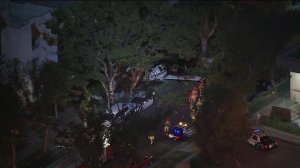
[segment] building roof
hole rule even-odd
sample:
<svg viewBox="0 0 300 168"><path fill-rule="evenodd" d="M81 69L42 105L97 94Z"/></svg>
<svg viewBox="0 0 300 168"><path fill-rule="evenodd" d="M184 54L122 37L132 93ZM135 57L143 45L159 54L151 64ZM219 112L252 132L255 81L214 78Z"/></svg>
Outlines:
<svg viewBox="0 0 300 168"><path fill-rule="evenodd" d="M67 8L74 4L77 1L75 0L65 0L61 1L53 0L13 0L18 2L22 1L26 1L28 3L44 6L46 6L52 8Z"/></svg>
<svg viewBox="0 0 300 168"><path fill-rule="evenodd" d="M3 13L7 14L4 17L5 20L8 26L18 28L28 23L31 18L42 16L48 13L52 10L52 8L44 6L28 3L18 3L11 2L9 5L8 9L6 9Z"/></svg>

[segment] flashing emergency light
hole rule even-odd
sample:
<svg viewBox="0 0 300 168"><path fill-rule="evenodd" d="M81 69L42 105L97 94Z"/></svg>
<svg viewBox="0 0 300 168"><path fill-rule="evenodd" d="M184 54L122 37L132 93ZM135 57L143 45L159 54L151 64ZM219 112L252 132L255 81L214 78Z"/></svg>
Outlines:
<svg viewBox="0 0 300 168"><path fill-rule="evenodd" d="M260 132L262 130L258 129L254 129L256 130L253 130L253 132Z"/></svg>
<svg viewBox="0 0 300 168"><path fill-rule="evenodd" d="M182 126L187 126L187 123L179 122L179 125Z"/></svg>

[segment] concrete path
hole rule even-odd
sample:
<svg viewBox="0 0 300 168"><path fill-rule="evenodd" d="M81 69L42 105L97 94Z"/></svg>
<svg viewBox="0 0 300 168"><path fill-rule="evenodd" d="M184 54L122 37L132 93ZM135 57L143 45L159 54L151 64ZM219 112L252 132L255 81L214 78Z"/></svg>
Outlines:
<svg viewBox="0 0 300 168"><path fill-rule="evenodd" d="M152 165L148 168L155 168L160 166L160 161L161 163L164 159L168 159L168 157L170 157L175 153L178 151L186 152L190 154L189 155L181 160L180 162L176 163L175 167L177 167L183 164L187 164L185 163L187 162L199 153L199 149L198 148L193 142L193 141L188 140L190 141L181 142L183 143L179 145L169 151L163 155L158 158L158 161L157 161Z"/></svg>

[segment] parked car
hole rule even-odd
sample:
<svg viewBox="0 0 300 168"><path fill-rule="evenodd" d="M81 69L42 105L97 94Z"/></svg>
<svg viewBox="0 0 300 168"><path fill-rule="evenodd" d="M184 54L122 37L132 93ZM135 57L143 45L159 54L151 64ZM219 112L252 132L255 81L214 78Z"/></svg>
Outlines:
<svg viewBox="0 0 300 168"><path fill-rule="evenodd" d="M184 140L189 138L194 134L194 130L192 125L188 123L184 122L180 122L172 128L170 132L165 132L165 136L170 139L175 140Z"/></svg>
<svg viewBox="0 0 300 168"><path fill-rule="evenodd" d="M259 129L254 129L250 134L250 136L247 141L249 144L261 150L267 151L268 150L274 149L274 148L278 147L278 141L274 139L268 135L263 131Z"/></svg>

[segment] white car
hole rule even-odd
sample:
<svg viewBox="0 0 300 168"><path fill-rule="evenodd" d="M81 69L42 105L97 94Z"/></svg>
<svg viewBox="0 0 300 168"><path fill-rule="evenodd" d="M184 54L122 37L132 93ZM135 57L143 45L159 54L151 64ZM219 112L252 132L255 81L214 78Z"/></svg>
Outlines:
<svg viewBox="0 0 300 168"><path fill-rule="evenodd" d="M155 66L156 67L150 69L149 72L149 78L148 78L150 81L155 80L163 80L167 73L167 72L164 66L162 65L159 65Z"/></svg>

